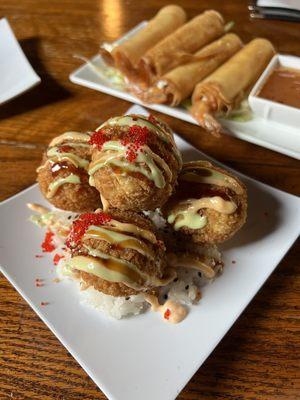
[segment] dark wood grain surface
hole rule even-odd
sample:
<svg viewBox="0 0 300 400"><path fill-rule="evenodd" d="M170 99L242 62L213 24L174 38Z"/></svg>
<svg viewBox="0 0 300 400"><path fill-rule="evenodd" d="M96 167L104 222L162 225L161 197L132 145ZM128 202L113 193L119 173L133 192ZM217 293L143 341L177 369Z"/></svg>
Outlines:
<svg viewBox="0 0 300 400"><path fill-rule="evenodd" d="M74 57L74 53L89 57L96 53L100 42L114 40L143 19L149 18L168 1L98 0L0 0L0 16L6 16L30 61L42 80L40 85L22 96L0 107L0 200L4 200L35 182L35 170L39 163L44 145L53 137L67 130L94 129L102 121L112 115L122 114L129 107L130 103L72 84L67 75L81 63ZM299 243L293 247L238 321L179 396L181 400L204 399L291 400L300 399L299 352L299 277L296 273L300 263L300 248ZM0 399L83 400L106 399L101 392L8 282L1 275L0 280ZM219 140L209 136L197 127L169 117L162 116L174 129L198 148L210 155L242 172L278 188L296 195L300 195L300 168L299 161L227 136ZM191 17L207 8L215 8L222 12L227 20L235 21L234 30L246 41L256 36L262 36L270 39L281 53L300 55L300 24L277 21L249 21L246 1L199 1L188 0L175 2L184 6Z"/></svg>

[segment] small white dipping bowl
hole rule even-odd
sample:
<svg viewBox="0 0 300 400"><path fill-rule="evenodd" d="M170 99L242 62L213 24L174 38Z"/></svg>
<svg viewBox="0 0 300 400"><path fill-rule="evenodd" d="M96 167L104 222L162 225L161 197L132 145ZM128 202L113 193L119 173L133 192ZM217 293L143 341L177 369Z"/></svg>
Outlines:
<svg viewBox="0 0 300 400"><path fill-rule="evenodd" d="M300 57L292 56L288 56L277 54L272 59L260 77L251 91L248 98L249 104L255 115L263 118L269 121L275 122L292 126L299 128L300 124L300 109L286 105L266 99L259 97L259 92L274 69L280 66L292 68L300 70ZM296 88L295 89L295 96L300 95L299 91L297 95Z"/></svg>

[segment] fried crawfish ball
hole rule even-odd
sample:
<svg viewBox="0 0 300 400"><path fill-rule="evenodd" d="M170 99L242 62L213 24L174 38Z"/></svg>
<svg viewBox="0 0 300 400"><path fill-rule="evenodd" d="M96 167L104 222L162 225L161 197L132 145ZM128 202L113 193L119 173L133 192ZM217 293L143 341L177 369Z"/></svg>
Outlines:
<svg viewBox="0 0 300 400"><path fill-rule="evenodd" d="M37 179L41 192L49 202L58 208L69 211L78 212L93 211L99 207L101 203L99 192L95 188L90 186L88 182L89 178L87 171L91 157L90 134L86 133L72 132L66 132L52 140L43 157L42 164L37 170L38 174Z"/></svg>
<svg viewBox="0 0 300 400"><path fill-rule="evenodd" d="M165 248L163 242L157 238L154 224L146 216L130 211L123 211L111 209L105 212L98 210L94 213L83 213L74 222L66 243L71 252L71 259L66 263L67 268L71 268L76 277L87 287L91 286L95 289L108 295L117 296L127 296L153 290L157 287L165 284L175 276L167 277L166 272Z"/></svg>
<svg viewBox="0 0 300 400"><path fill-rule="evenodd" d="M247 194L245 186L239 179L228 172L206 161L197 161L184 164L181 172L178 178L178 186L175 193L163 207L163 214L174 230L187 235L195 243L219 243L228 239L238 231L246 221L247 211Z"/></svg>
<svg viewBox="0 0 300 400"><path fill-rule="evenodd" d="M94 186L100 191L103 202L114 208L137 211L148 210L153 210L163 205L173 192L182 163L181 156L176 146L171 130L164 124L153 116L128 115L109 119L96 130L92 136L90 141L93 146L92 161L89 168L90 184Z"/></svg>

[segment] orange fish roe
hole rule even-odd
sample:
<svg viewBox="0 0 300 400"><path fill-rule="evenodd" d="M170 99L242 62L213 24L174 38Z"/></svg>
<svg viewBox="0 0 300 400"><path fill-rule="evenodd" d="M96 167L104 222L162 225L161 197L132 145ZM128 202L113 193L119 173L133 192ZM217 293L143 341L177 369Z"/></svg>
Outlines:
<svg viewBox="0 0 300 400"><path fill-rule="evenodd" d="M93 145L99 150L101 150L104 143L108 141L109 139L109 138L101 128L99 131L95 131L91 136L89 140L89 144Z"/></svg>
<svg viewBox="0 0 300 400"><path fill-rule="evenodd" d="M110 215L102 212L97 213L85 213L80 215L78 219L74 221L68 238L66 242L67 247L71 248L75 245L79 243L82 237L85 233L89 226L94 225L98 226L99 225L104 225L112 219Z"/></svg>
<svg viewBox="0 0 300 400"><path fill-rule="evenodd" d="M56 253L53 258L53 262L55 266L58 265L58 264L60 260L60 259L64 258L64 256L57 253Z"/></svg>
<svg viewBox="0 0 300 400"><path fill-rule="evenodd" d="M52 252L55 248L55 246L53 242L54 233L50 231L47 231L45 235L45 237L43 242L41 245L43 253L44 252Z"/></svg>
<svg viewBox="0 0 300 400"><path fill-rule="evenodd" d="M168 320L169 320L171 313L170 309L167 309L164 314L164 318Z"/></svg>

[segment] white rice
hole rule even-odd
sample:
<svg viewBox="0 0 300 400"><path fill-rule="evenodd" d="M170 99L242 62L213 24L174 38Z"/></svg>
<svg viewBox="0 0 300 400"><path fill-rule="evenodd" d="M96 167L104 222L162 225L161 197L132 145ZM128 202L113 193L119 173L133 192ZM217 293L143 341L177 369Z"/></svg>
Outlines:
<svg viewBox="0 0 300 400"><path fill-rule="evenodd" d="M80 303L94 308L113 318L118 319L132 315L138 315L146 310L148 303L146 303L142 294L125 297L116 297L108 295L96 290L92 286L85 289L81 285L81 284L71 271L65 268L66 258L60 260L56 268L56 272L60 281L67 280L75 281L78 285L80 297Z"/></svg>
<svg viewBox="0 0 300 400"><path fill-rule="evenodd" d="M145 311L147 307L147 304L144 299L144 296L141 294L128 297L114 297L103 293L96 290L92 287L89 288L80 292L81 298L81 303L93 307L111 317L116 319L120 319L132 315L137 315Z"/></svg>
<svg viewBox="0 0 300 400"><path fill-rule="evenodd" d="M149 308L149 304L144 299L144 295L142 294L125 297L116 297L105 294L96 290L92 286L82 290L80 283L72 273L65 268L65 259L61 259L56 268L57 275L60 281L69 279L78 283L81 304L94 308L115 319L119 319L137 315L143 313ZM164 303L167 298L186 305L191 305L197 303L200 297L200 289L207 281L204 277L199 277L198 271L184 268L178 269L178 278L166 286L161 288L159 295L160 302Z"/></svg>
<svg viewBox="0 0 300 400"><path fill-rule="evenodd" d="M201 276L199 276L198 271L190 269L184 268L178 268L177 271L177 279L176 279L168 285L162 288L161 289L159 298L161 302L169 299L173 300L182 304L188 305L197 304L201 296L200 288L202 287L207 280Z"/></svg>
<svg viewBox="0 0 300 400"><path fill-rule="evenodd" d="M129 296L127 297L116 297L110 296L96 290L92 287L80 291L81 303L82 304L92 307L102 312L108 316L117 319L125 318L133 315L137 315L143 313L149 308L149 304L144 299L143 294ZM160 303L163 303L167 298L186 305L191 305L197 303L200 296L200 288L203 283L202 279L198 277L198 272L194 270L188 270L183 268L178 271L178 280L161 289L159 296Z"/></svg>

